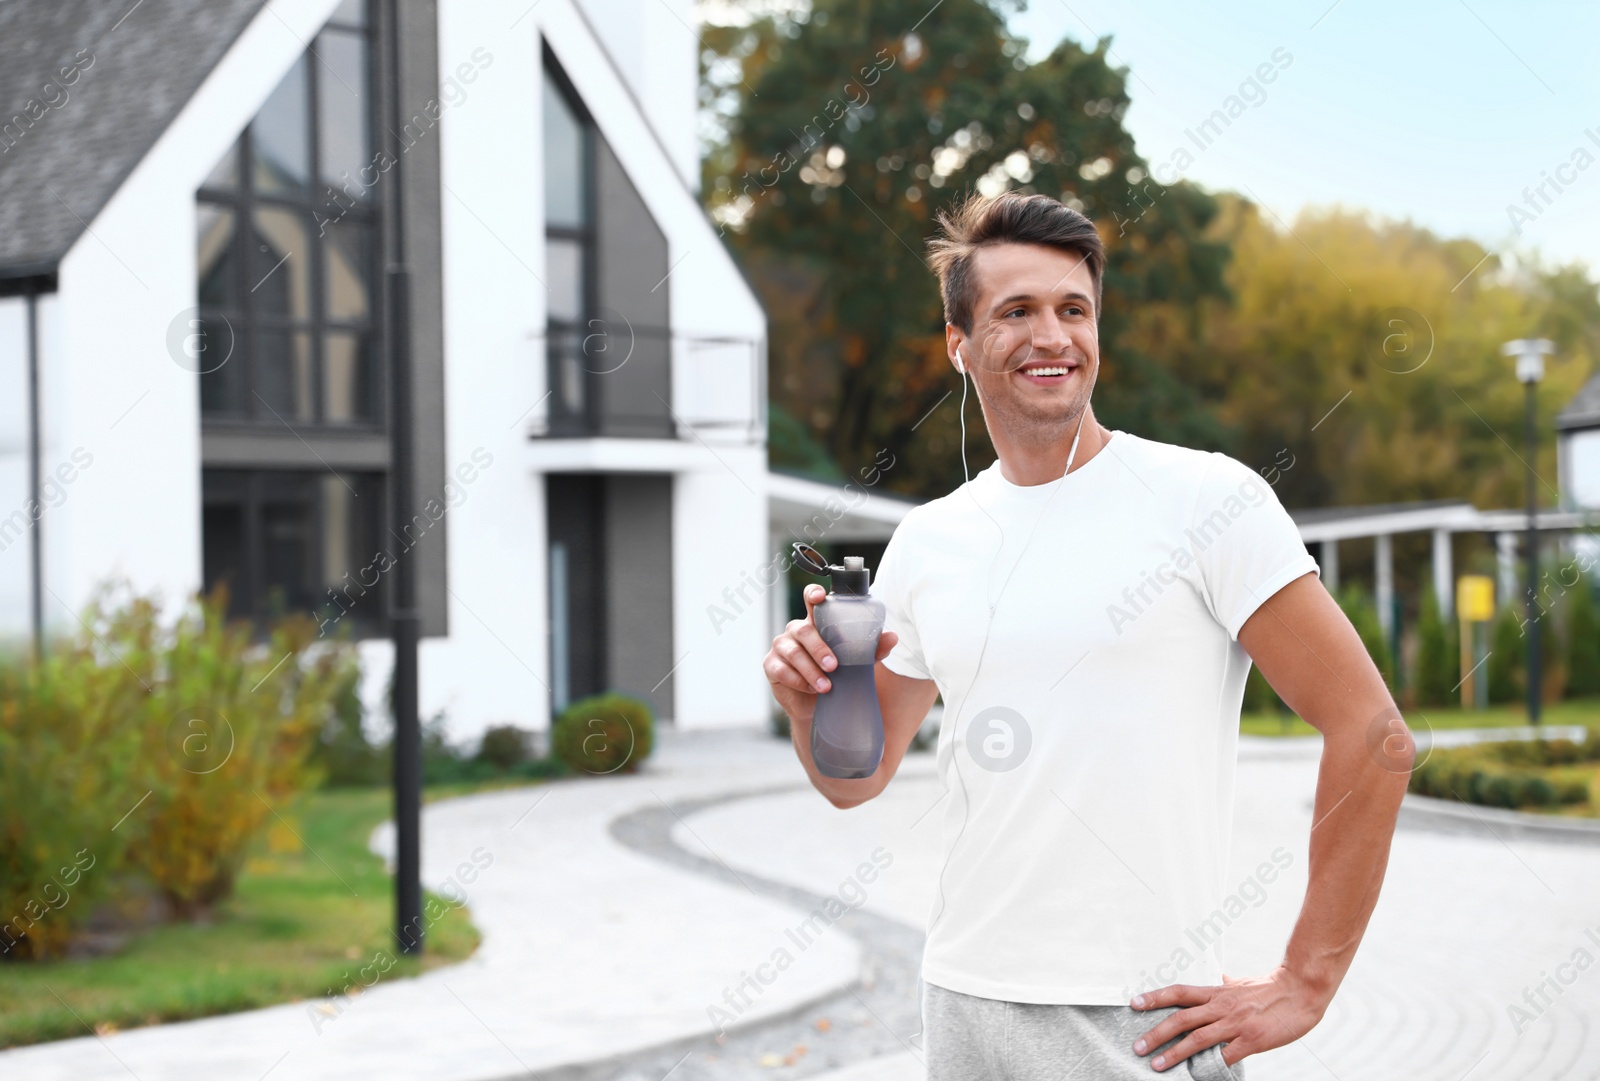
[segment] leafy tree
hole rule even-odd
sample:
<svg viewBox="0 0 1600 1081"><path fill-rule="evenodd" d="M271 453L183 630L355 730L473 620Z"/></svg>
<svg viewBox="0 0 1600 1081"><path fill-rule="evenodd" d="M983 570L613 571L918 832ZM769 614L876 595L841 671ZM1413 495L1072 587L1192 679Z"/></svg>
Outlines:
<svg viewBox="0 0 1600 1081"><path fill-rule="evenodd" d="M1600 363L1600 316L1594 279L1579 266L1548 270L1529 255L1512 269L1471 241L1441 238L1417 226L1344 210L1308 210L1286 224L1241 197L1221 194L1219 213L1207 236L1232 248L1226 276L1229 297L1204 300L1188 334L1157 312L1138 310L1124 342L1163 356L1170 369L1183 372L1223 425L1236 431L1241 460L1265 464L1283 447L1292 448L1296 463L1278 492L1287 506L1359 505L1436 498L1469 499L1481 507L1520 506L1525 498L1523 461L1507 453L1502 439L1519 440L1525 395L1500 347L1505 340L1538 334L1558 343L1536 392L1540 432L1550 433L1552 419ZM1535 459L1545 503L1555 502L1555 439L1546 437Z"/></svg>
<svg viewBox="0 0 1600 1081"><path fill-rule="evenodd" d="M706 158L704 191L768 310L772 396L805 425L848 472L885 447L902 463L887 484L914 494L943 495L960 475L957 377L946 357L937 282L924 263L924 240L935 231L934 214L968 190L1046 192L1094 217L1108 246L1096 414L1107 424L1160 434L1162 439L1224 449L1229 435L1188 382L1165 366L1159 350L1120 342L1136 307L1184 310L1203 296L1222 297L1227 245L1203 236L1217 209L1213 199L1188 183L1156 185L1121 121L1129 100L1125 73L1108 64L1109 39L1088 50L1069 40L1032 65L996 7L974 0L946 0L932 19L923 0L816 0L808 14L762 16L744 27L710 28L706 43L719 56L708 68L708 102L726 130ZM979 418L969 426L969 456L975 469L994 459Z"/></svg>

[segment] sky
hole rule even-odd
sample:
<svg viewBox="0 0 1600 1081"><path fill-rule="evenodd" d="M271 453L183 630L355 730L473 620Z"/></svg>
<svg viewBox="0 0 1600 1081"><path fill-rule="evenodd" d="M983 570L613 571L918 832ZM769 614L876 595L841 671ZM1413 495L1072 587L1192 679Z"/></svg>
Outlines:
<svg viewBox="0 0 1600 1081"><path fill-rule="evenodd" d="M1124 122L1158 179L1171 180L1175 170L1160 168L1183 146L1195 156L1181 175L1211 190L1235 190L1262 203L1289 223L1302 206L1342 205L1414 222L1444 236L1467 236L1510 258L1536 250L1548 265L1580 261L1600 271L1600 66L1593 61L1600 36L1600 4L1587 0L1298 0L1276 3L1185 3L1174 0L1034 0L1010 21L1015 32L1030 39L1030 60L1047 54L1066 35L1086 45L1110 34L1112 63L1129 69L1130 105ZM1236 93L1263 62L1275 66L1274 81L1246 92L1257 100L1202 151L1185 135ZM1555 177L1561 189L1548 184L1529 210L1523 192ZM1510 205L1525 211L1513 223Z"/></svg>

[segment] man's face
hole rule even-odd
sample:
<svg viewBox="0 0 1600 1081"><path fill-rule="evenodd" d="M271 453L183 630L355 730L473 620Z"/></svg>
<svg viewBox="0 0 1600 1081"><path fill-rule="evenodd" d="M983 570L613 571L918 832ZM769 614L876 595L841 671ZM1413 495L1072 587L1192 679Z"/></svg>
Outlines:
<svg viewBox="0 0 1600 1081"><path fill-rule="evenodd" d="M973 310L973 332L962 344L966 366L976 382L987 422L1022 438L1054 439L1066 424L1075 424L1089 397L1099 361L1093 278L1082 256L1042 245L1005 243L982 247L972 257L978 297Z"/></svg>

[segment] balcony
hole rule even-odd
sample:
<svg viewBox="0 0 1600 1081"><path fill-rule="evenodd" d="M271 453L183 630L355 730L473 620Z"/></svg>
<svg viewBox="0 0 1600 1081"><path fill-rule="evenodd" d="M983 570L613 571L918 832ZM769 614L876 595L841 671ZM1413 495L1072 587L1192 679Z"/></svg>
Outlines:
<svg viewBox="0 0 1600 1081"><path fill-rule="evenodd" d="M551 324L545 339L545 387L529 433L536 438L588 438L697 439L715 443L748 445L762 442L765 429L765 343L756 339L675 334L668 328L635 326L620 318L595 318L584 324Z"/></svg>

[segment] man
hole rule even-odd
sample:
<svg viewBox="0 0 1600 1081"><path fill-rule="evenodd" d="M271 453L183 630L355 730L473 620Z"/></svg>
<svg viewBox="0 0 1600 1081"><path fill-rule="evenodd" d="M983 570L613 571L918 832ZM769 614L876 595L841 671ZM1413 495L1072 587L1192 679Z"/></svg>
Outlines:
<svg viewBox="0 0 1600 1081"><path fill-rule="evenodd" d="M871 778L839 780L820 775L808 752L812 711L838 662L811 619L823 587L806 588L807 619L790 622L762 663L811 783L837 808L855 807L884 791L937 695L946 703L936 762L944 783L944 858L921 971L924 1045L930 1079L1134 1078L1184 1065L1198 1081L1244 1078L1243 1058L1299 1039L1320 1021L1350 964L1376 901L1415 748L1389 692L1265 478L1238 460L1104 428L1089 403L1099 368L1098 330L1105 252L1092 222L1051 198L1014 194L970 199L940 220L944 233L928 245L943 294L948 356L963 378L970 374L999 461L949 495L911 510L891 540L872 588L888 608L874 673L886 731L882 763ZM1324 734L1303 906L1280 965L1259 977L1228 978L1216 949L1227 877L1239 715L1246 675L1252 661L1293 711Z"/></svg>

